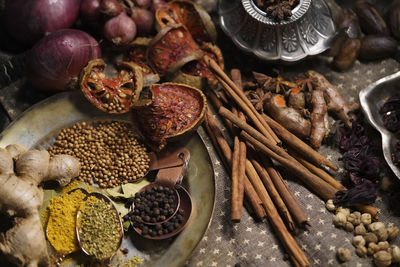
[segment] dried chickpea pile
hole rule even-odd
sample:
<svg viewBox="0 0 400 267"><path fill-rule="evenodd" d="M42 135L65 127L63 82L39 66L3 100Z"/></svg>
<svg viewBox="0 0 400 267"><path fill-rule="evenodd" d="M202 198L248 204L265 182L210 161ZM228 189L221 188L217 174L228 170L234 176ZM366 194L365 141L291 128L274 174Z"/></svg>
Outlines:
<svg viewBox="0 0 400 267"><path fill-rule="evenodd" d="M396 238L399 232L399 228L395 226L386 228L384 222L372 222L371 214L367 213L362 214L358 211L350 212L350 209L341 207L336 208L332 200L328 200L325 207L331 212L335 212L333 218L333 222L336 227L341 227L350 232L354 232L354 236L352 243L356 250L356 254L360 257L365 257L369 256L373 257L375 265L379 267L384 267L389 266L393 263L400 263L400 248L395 245L390 246L389 241L390 241ZM346 248L338 248L337 255L340 261L345 262L349 260L351 256L350 250Z"/></svg>
<svg viewBox="0 0 400 267"><path fill-rule="evenodd" d="M63 153L77 157L81 164L81 172L78 179L88 184L97 184L103 188L111 188L125 183L134 181L144 176L149 168L149 158L144 145L138 142L134 136L129 123L117 121L107 122L87 123L85 122L77 123L71 127L65 128L59 133L53 146L47 150L52 155Z"/></svg>

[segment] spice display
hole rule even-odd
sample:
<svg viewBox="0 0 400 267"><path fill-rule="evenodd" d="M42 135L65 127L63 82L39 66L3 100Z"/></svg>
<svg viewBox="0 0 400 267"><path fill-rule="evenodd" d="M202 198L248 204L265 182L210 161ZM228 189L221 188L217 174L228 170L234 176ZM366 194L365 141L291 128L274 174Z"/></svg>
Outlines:
<svg viewBox="0 0 400 267"><path fill-rule="evenodd" d="M79 81L80 87L86 98L95 106L104 112L113 113L125 113L129 111L131 107L139 98L143 85L143 78L141 69L135 63L129 62L121 62L118 64L119 72L117 76L112 78L107 78L104 72L106 67L105 62L101 59L96 59L90 61L86 67L82 70Z"/></svg>
<svg viewBox="0 0 400 267"><path fill-rule="evenodd" d="M46 232L47 238L56 251L62 253L72 252L79 249L78 242L76 236L76 214L80 205L86 194L79 190L75 190L70 193L67 193L71 190L77 188L75 184L71 184L65 188L60 196L55 197L50 200L50 204L47 206L47 210L49 217L47 221Z"/></svg>
<svg viewBox="0 0 400 267"><path fill-rule="evenodd" d="M166 222L153 225L145 224L140 221L141 220L136 220L136 216L132 214L129 218L134 221L133 222L133 226L140 229L141 230L141 234L145 236L147 235L153 237L164 235L170 233L171 233L176 230L183 221L184 210L180 208L181 209L178 209L177 213L167 221Z"/></svg>
<svg viewBox="0 0 400 267"><path fill-rule="evenodd" d="M270 18L279 22L288 19L291 15L292 17L292 10L299 4L299 0L256 0L255 2L258 7L267 13L267 14Z"/></svg>
<svg viewBox="0 0 400 267"><path fill-rule="evenodd" d="M174 190L168 187L164 187L160 185L136 194L133 200L134 206L133 215L135 215L135 221L140 221L146 223L158 223L164 221L170 217L175 214L177 207L178 201L177 196Z"/></svg>
<svg viewBox="0 0 400 267"><path fill-rule="evenodd" d="M119 246L122 237L121 230L121 226L117 212L112 206L112 204L107 202L103 199L99 199L93 196L90 196L80 210L80 216L78 220L78 232L82 248L86 253L93 256L99 260L110 258L115 253Z"/></svg>
<svg viewBox="0 0 400 267"><path fill-rule="evenodd" d="M334 209L330 209L332 201L328 199L326 206L328 210L336 213L333 217L333 222L336 227L342 227L347 231L352 232L348 226L352 225L354 229L354 236L351 244L355 247L355 251L358 256L361 257L373 256L374 262L376 266L389 266L391 262L398 250L398 246L393 246L389 249L389 241L397 237L399 230L397 226L386 228L384 222L375 222L371 223L371 215L367 213L362 214L357 211L351 212L349 208L338 207ZM345 261L350 258L351 253L349 249L338 248L337 255L341 261Z"/></svg>
<svg viewBox="0 0 400 267"><path fill-rule="evenodd" d="M97 184L103 188L108 188L113 187L142 178L146 173L149 167L149 158L147 154L145 146L136 139L129 123L116 121L104 122L91 123L81 122L77 123L71 127L63 129L58 135L53 145L48 150L51 155L55 155L61 153L72 155L79 159L82 165L79 180L89 184Z"/></svg>
<svg viewBox="0 0 400 267"><path fill-rule="evenodd" d="M199 89L181 84L169 83L155 84L151 85L150 90L152 93L152 98L153 102L149 105L144 107L138 107L133 109L132 119L134 124L148 142L147 144L156 151L161 150L169 139L176 140L177 138L186 136L194 132L201 123L203 119L206 108L206 97Z"/></svg>
<svg viewBox="0 0 400 267"><path fill-rule="evenodd" d="M78 176L80 168L78 160L68 155L58 155L51 158L47 151L31 150L27 151L23 146L14 144L0 149L0 211L14 215L14 222L12 226L3 233L0 242L0 250L9 260L17 265L24 266L48 266L50 265L45 236L40 220L39 209L41 207L43 199L43 193L41 187L38 187L42 182L50 180L56 181L63 186L68 183L74 177Z"/></svg>

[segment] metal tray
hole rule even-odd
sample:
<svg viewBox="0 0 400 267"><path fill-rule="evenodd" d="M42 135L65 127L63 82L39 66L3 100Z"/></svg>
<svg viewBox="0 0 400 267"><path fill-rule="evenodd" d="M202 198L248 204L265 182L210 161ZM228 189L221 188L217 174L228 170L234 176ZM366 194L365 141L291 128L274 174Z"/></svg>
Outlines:
<svg viewBox="0 0 400 267"><path fill-rule="evenodd" d="M138 255L146 260L140 266L182 266L205 233L209 225L213 213L215 201L215 184L213 166L205 146L199 134L194 134L191 138L166 146L185 146L191 152L191 159L182 185L191 195L193 203L193 211L185 229L176 237L163 241L153 241L142 238L130 229L122 245L123 248L128 248L129 252L128 256L121 256L125 262L127 258ZM119 119L117 120L128 120L130 115L109 115L98 110L85 99L80 91L61 93L46 99L30 108L14 121L0 134L0 147L4 147L9 144L16 143L23 145L28 148L36 147L44 138L48 138L58 130L71 125L78 121ZM74 266L78 263L72 259L65 262L62 266Z"/></svg>
<svg viewBox="0 0 400 267"><path fill-rule="evenodd" d="M362 108L371 125L379 131L382 137L382 147L385 160L395 175L400 179L400 169L396 166L394 164L391 156L394 151L395 142L399 141L393 133L386 129L383 123L381 114L378 112L386 100L400 89L400 72L396 73L385 77L371 84L367 87L360 91L359 96Z"/></svg>

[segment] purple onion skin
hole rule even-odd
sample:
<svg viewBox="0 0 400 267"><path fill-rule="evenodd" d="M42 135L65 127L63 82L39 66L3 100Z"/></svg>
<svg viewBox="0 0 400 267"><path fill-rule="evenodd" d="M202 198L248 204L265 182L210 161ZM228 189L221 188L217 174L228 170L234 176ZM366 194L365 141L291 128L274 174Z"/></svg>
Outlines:
<svg viewBox="0 0 400 267"><path fill-rule="evenodd" d="M110 19L105 23L104 28L104 35L107 40L114 43L116 45L125 45L132 41L135 37L137 32L137 28L135 22L128 16L124 13L122 13L117 16Z"/></svg>
<svg viewBox="0 0 400 267"><path fill-rule="evenodd" d="M80 10L80 17L85 25L89 26L93 29L97 29L101 27L102 25L102 15L100 6L101 4L101 0L83 0L81 1Z"/></svg>
<svg viewBox="0 0 400 267"><path fill-rule="evenodd" d="M32 45L35 43L46 34L49 33L54 32L60 29L70 28L78 17L79 13L80 0L10 0L6 2L4 22L6 28L10 35L18 41L27 45Z"/></svg>
<svg viewBox="0 0 400 267"><path fill-rule="evenodd" d="M88 34L82 31L73 29L64 29L53 33L40 40L29 52L27 56L27 79L30 84L40 89L55 91L61 91L69 89L68 86L74 79L78 77L80 73L90 60L101 57L101 51L99 45L95 39Z"/></svg>
<svg viewBox="0 0 400 267"><path fill-rule="evenodd" d="M152 2L151 0L134 0L134 2L136 5L137 6L138 6L142 8L149 8L151 6Z"/></svg>
<svg viewBox="0 0 400 267"><path fill-rule="evenodd" d="M132 11L132 18L136 24L138 32L141 35L145 35L151 33L153 29L154 19L154 14L150 11L146 9L142 8L134 8Z"/></svg>

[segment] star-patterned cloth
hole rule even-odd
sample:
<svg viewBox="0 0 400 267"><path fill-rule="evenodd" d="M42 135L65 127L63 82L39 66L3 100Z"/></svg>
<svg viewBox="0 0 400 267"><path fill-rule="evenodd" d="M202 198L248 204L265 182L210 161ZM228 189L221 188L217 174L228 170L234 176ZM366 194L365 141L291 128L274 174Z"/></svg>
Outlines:
<svg viewBox="0 0 400 267"><path fill-rule="evenodd" d="M214 165L216 182L216 205L211 224L202 240L184 266L225 266L292 266L286 254L270 226L267 219L261 222L256 222L245 209L240 223L234 223L230 221L231 182L205 132L200 128L199 133L203 136ZM325 207L325 203L301 184L297 183L294 175L283 173L289 187L308 216L312 226L300 231L295 237L299 245L304 251L312 266L337 266L339 262L336 257L336 252L339 247L349 248L352 254L351 260L341 266L373 266L373 261L371 257L361 258L357 256L351 242L354 235L334 226L332 222L332 214ZM392 58L378 62L362 62L356 61L353 67L345 72L337 72L330 69L329 59L321 57L305 63L301 66L292 66L283 68L282 72L285 77L294 78L306 69L314 69L324 74L329 81L338 87L344 98L351 103L358 102L358 92L370 83L400 70L400 64ZM381 190L374 206L380 210L379 220L385 223L387 227L395 225L400 227L400 218L392 215L388 210L388 202L386 193ZM338 161L340 154L336 148L324 146L318 151L341 167L342 163ZM396 183L397 179L384 164L385 171L382 175L391 182ZM342 168L336 173L330 173L339 180L344 172ZM400 236L390 244L400 245Z"/></svg>

